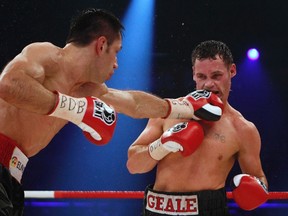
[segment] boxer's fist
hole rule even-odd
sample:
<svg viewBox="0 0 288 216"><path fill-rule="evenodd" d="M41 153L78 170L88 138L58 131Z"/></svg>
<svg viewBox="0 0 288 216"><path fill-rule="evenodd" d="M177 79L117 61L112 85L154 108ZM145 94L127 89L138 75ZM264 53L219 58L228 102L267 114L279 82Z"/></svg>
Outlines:
<svg viewBox="0 0 288 216"><path fill-rule="evenodd" d="M222 114L223 105L222 101L218 98L218 96L211 92L204 90L198 90L189 94L185 97L183 101L186 101L192 105L194 110L194 119L198 120L202 119L203 120L212 121L216 121L220 119Z"/></svg>
<svg viewBox="0 0 288 216"><path fill-rule="evenodd" d="M232 189L233 198L235 202L239 205L239 207L245 210L252 210L258 207L262 204L266 202L268 198L268 191L264 183L263 183L257 178L256 177L245 174L239 174L234 177L231 183Z"/></svg>
<svg viewBox="0 0 288 216"><path fill-rule="evenodd" d="M160 138L149 145L149 153L152 158L156 160L160 160L170 153L172 152L176 152L180 151L183 156L188 156L192 154L198 147L202 143L204 136L204 132L202 127L199 123L194 121L186 122L177 124L172 127L163 133L163 134Z"/></svg>
<svg viewBox="0 0 288 216"><path fill-rule="evenodd" d="M182 101L174 99L165 99L169 102L170 108L170 112L166 118L192 118L196 120L216 121L220 119L222 114L223 105L222 101L218 97L218 96L211 92L204 90L196 90L185 97Z"/></svg>
<svg viewBox="0 0 288 216"><path fill-rule="evenodd" d="M84 134L89 141L95 144L100 145L105 144L109 142L113 135L116 124L116 113L113 108L109 106L99 99L95 97L76 98L66 95L57 92L57 96L58 100L54 108L48 115L64 119L69 121L75 124L82 129Z"/></svg>

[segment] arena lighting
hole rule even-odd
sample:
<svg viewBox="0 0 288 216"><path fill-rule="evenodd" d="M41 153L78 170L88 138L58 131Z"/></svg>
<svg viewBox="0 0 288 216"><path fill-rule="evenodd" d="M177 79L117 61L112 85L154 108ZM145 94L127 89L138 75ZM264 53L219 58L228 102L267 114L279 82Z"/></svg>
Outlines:
<svg viewBox="0 0 288 216"><path fill-rule="evenodd" d="M149 92L152 87L151 81L153 50L153 40L154 32L153 25L155 2L154 0L132 0L125 11L124 16L120 18L125 28L123 33L122 50L117 54L118 62L118 66L110 80L106 82L108 87L123 90L139 90ZM105 164L107 172L103 171L97 176L96 185L100 188L99 183L103 177L103 183L102 188L107 188L108 184L110 189L119 189L119 182L123 182L120 187L137 189L142 188L150 183L154 176L154 172L140 176L131 175L128 171L125 165L127 160L127 149L132 144L142 131L147 122L147 119L135 119L119 113L115 132L111 141L101 149L101 154L97 155L97 160ZM113 160L107 159L107 155L113 156ZM113 180L118 176L116 181ZM93 170L97 169L93 166Z"/></svg>
<svg viewBox="0 0 288 216"><path fill-rule="evenodd" d="M259 53L257 49L253 48L252 48L248 50L247 53L247 57L251 60L253 61L258 60L259 56Z"/></svg>
<svg viewBox="0 0 288 216"><path fill-rule="evenodd" d="M153 31L154 2L154 0L133 0L130 4L124 17L121 19L125 28L124 35L122 43L123 47L122 51L118 55L118 62L119 68L115 72L111 80L107 82L108 86L109 86L121 89L125 88L141 90L149 90L151 85L150 80L152 64Z"/></svg>

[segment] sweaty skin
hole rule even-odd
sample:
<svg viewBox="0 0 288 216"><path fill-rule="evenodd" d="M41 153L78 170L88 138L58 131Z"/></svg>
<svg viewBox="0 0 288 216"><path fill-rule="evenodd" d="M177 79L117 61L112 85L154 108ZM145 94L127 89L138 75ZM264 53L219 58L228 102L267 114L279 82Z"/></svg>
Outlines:
<svg viewBox="0 0 288 216"><path fill-rule="evenodd" d="M169 109L169 105L165 100L141 91L123 91L109 88L103 83L109 79L118 67L117 58L117 53L121 50L122 44L121 36L108 46L105 37L101 37L96 40L86 47L78 47L68 43L64 48L60 48L50 43L33 43L24 48L22 52L7 64L0 77L0 114L2 118L0 122L0 132L5 135L16 141L19 147L27 157L31 157L47 146L52 139L68 121L59 118L51 117L47 115L54 107L57 101L56 94L52 93L56 90L64 94L75 97L94 96L104 100L107 104L112 104L116 111L130 116L136 118L144 118L163 117L167 115Z"/></svg>
<svg viewBox="0 0 288 216"><path fill-rule="evenodd" d="M106 61L106 65L99 69L99 73L96 76L94 70L82 66L97 64L100 58L95 58L91 52L96 42L85 48L81 48L68 44L62 49L50 43L35 43L28 46L6 66L0 77L1 84L0 89L0 114L2 118L0 122L0 131L5 135L15 140L25 155L29 157L34 155L47 146L51 140L68 121L45 115L54 108L56 97L53 91L57 90L63 93L78 97L89 95L99 96L107 92L108 89L97 83L96 80L104 81L109 79L115 68L115 58L117 51L121 49L121 40L119 39L112 44L109 52L97 53L101 58ZM89 79L96 83L88 82ZM74 59L78 59L76 64ZM80 74L79 71L85 71Z"/></svg>
<svg viewBox="0 0 288 216"><path fill-rule="evenodd" d="M214 190L219 189L225 186L226 179L235 161L238 160L240 166L243 173L248 173L257 177L267 185L268 184L261 165L260 158L260 136L254 124L248 121L236 110L229 104L227 100L231 86L231 78L235 76L237 67L233 64L229 69L224 64L218 55L215 60L210 59L200 60L196 60L194 69L193 78L196 82L196 89L206 89L212 91L220 97L224 104L223 114L220 120L215 122L210 122L199 121L204 129L205 136L203 142L195 152L188 157L184 157L179 153L171 153L161 160L157 161L151 158L148 151L148 145L160 137L164 131L183 120L155 119L150 119L145 129L131 146L128 151L128 156L127 167L130 173L144 173L150 171L157 165L156 178L154 188L155 190L173 192L190 192L204 190Z"/></svg>

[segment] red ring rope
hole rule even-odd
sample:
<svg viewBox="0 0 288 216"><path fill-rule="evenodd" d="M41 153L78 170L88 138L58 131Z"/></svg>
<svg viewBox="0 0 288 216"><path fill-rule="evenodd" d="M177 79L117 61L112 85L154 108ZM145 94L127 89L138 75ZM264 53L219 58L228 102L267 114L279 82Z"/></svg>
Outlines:
<svg viewBox="0 0 288 216"><path fill-rule="evenodd" d="M107 199L105 198L112 199L143 199L144 197L144 191L25 191L25 198L30 199L28 198L57 199L97 199L95 198L103 199ZM288 199L288 192L269 192L269 196L268 199L273 200L271 199L280 200ZM231 192L227 192L226 194L228 199L233 199L233 196Z"/></svg>

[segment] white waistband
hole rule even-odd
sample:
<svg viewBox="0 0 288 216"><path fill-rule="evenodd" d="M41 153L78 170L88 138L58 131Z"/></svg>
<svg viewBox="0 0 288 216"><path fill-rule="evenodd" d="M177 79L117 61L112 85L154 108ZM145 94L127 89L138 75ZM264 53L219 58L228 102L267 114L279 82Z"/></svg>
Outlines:
<svg viewBox="0 0 288 216"><path fill-rule="evenodd" d="M146 196L147 203L146 205L146 209L152 212L163 214L174 215L198 215L199 213L198 203L198 199L197 195L171 195L161 194L155 193L149 190Z"/></svg>
<svg viewBox="0 0 288 216"><path fill-rule="evenodd" d="M29 159L22 152L19 148L15 147L11 156L11 158L9 164L9 169L12 176L20 183L21 183L22 176L25 168L27 164Z"/></svg>

